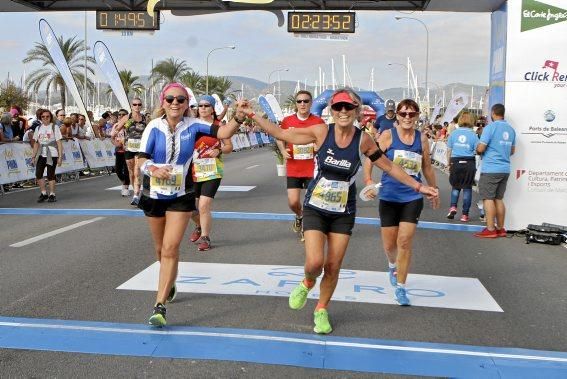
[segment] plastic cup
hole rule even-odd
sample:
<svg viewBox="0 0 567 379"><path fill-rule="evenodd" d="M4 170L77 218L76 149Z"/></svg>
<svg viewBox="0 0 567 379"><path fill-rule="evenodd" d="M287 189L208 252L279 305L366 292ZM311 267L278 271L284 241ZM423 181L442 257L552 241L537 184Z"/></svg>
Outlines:
<svg viewBox="0 0 567 379"><path fill-rule="evenodd" d="M368 196L368 195L374 192L377 197L380 187L382 186L381 182L376 184L372 184L368 185L361 190L359 194L359 196L361 200L366 202L374 199Z"/></svg>

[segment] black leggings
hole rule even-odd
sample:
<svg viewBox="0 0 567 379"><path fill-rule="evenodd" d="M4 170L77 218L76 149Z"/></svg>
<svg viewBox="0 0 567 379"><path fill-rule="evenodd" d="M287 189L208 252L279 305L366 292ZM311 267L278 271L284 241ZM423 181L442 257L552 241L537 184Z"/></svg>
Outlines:
<svg viewBox="0 0 567 379"><path fill-rule="evenodd" d="M37 162L36 167L36 179L42 179L45 168L47 167L47 175L48 181L54 181L56 178L55 172L58 159L57 157L52 157L52 165L47 165L47 157L40 156Z"/></svg>
<svg viewBox="0 0 567 379"><path fill-rule="evenodd" d="M116 152L115 155L115 169L117 176L123 184L124 185L130 185L130 181L129 172L126 162L125 157L125 153L123 152Z"/></svg>

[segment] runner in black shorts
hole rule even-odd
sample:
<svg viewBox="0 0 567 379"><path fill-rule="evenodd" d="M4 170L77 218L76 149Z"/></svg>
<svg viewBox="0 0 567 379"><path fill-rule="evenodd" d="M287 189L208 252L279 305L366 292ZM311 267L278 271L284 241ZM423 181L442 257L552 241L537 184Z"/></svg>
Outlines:
<svg viewBox="0 0 567 379"><path fill-rule="evenodd" d="M318 275L324 272L320 285L320 297L314 313L315 333L327 334L332 331L327 308L337 284L342 263L351 236L356 210L356 191L355 176L361 166L360 154L366 154L374 164L382 168L407 185L422 193L433 196L438 196L438 190L423 186L386 158L380 149L370 136L354 126L354 122L362 111L362 99L350 89L340 89L333 94L330 101L331 111L335 124L320 124L307 128L285 130L254 114L251 108L245 109L251 118L270 134L280 140L295 144L314 144L317 152L315 155L316 175L309 185L305 196L303 228L305 233L305 279L290 293L289 306L293 309L300 309L304 307L309 291L315 286Z"/></svg>

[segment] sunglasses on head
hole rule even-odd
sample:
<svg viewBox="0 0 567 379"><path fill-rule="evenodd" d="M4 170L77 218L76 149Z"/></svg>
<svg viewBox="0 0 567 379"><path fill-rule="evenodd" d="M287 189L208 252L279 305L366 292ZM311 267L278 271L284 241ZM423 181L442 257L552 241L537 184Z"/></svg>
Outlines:
<svg viewBox="0 0 567 379"><path fill-rule="evenodd" d="M132 103L132 106L142 106L142 103Z"/></svg>
<svg viewBox="0 0 567 379"><path fill-rule="evenodd" d="M178 96L168 95L164 97L164 99L167 103L172 104L175 99L180 104L182 104L188 99L184 96L182 95Z"/></svg>
<svg viewBox="0 0 567 379"><path fill-rule="evenodd" d="M199 104L198 107L201 108L208 108L212 106L209 104Z"/></svg>
<svg viewBox="0 0 567 379"><path fill-rule="evenodd" d="M419 114L419 112L411 111L413 112L399 112L397 113L400 117L405 118L409 116L411 119Z"/></svg>
<svg viewBox="0 0 567 379"><path fill-rule="evenodd" d="M344 102L340 102L332 105L331 104L331 109L335 111L339 112L344 109L343 108L347 110L347 111L351 111L357 108L358 106L354 104Z"/></svg>
<svg viewBox="0 0 567 379"><path fill-rule="evenodd" d="M309 103L312 101L309 99L297 99L296 102L298 104L304 103L305 104Z"/></svg>

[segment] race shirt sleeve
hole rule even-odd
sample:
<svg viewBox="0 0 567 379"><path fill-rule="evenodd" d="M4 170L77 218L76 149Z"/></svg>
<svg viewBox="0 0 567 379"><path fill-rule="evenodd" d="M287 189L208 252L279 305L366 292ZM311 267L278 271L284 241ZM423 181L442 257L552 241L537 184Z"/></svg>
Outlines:
<svg viewBox="0 0 567 379"><path fill-rule="evenodd" d="M203 134L209 135L216 138L218 133L219 127L215 125L211 125L207 123L205 123L199 120L200 121L193 124L196 128L196 132L199 133L199 132Z"/></svg>
<svg viewBox="0 0 567 379"><path fill-rule="evenodd" d="M491 139L494 133L495 128L493 123L492 123L488 125L483 129L482 134L480 139L480 143L487 145Z"/></svg>
<svg viewBox="0 0 567 379"><path fill-rule="evenodd" d="M62 139L62 135L60 130L59 127L56 126L54 129L55 131L54 136L56 141L58 141Z"/></svg>
<svg viewBox="0 0 567 379"><path fill-rule="evenodd" d="M139 152L143 153L142 157L146 158L150 158L153 154L155 148L156 138L156 131L157 123L162 121L160 119L156 119L151 122L145 129L142 135Z"/></svg>

